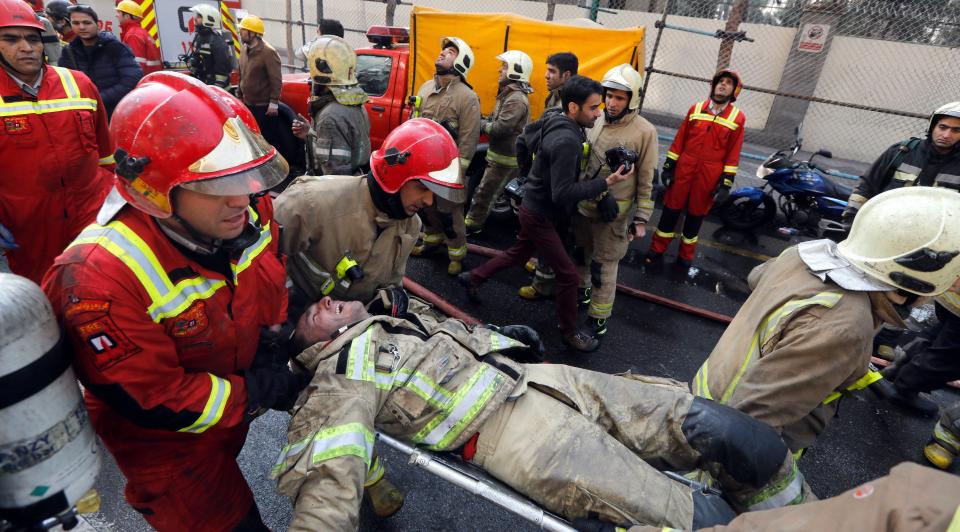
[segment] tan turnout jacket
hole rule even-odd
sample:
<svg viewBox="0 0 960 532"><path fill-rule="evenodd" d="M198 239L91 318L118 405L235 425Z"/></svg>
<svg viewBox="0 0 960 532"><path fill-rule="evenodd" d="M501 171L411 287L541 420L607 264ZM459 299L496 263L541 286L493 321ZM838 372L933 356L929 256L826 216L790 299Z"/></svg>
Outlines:
<svg viewBox="0 0 960 532"><path fill-rule="evenodd" d="M419 116L433 120L456 132L455 136L461 164L461 176L466 171L475 153L480 133L481 118L478 97L472 89L457 76L437 76L425 82L417 92L421 100Z"/></svg>
<svg viewBox="0 0 960 532"><path fill-rule="evenodd" d="M287 256L287 272L292 281L313 302L326 295L341 299L369 301L378 288L390 285L401 285L407 262L420 230L421 222L418 216L400 220L392 219L376 208L371 198L366 177L346 176L300 176L274 202L276 219L283 225L281 248ZM362 279L345 286L337 271L337 266L346 253L357 262L365 274Z"/></svg>
<svg viewBox="0 0 960 532"><path fill-rule="evenodd" d="M528 96L519 83L509 83L501 88L497 96L495 107L488 120L490 124L488 129L489 145L486 157L487 162L510 168L517 168L516 151L516 139L522 132L530 117Z"/></svg>

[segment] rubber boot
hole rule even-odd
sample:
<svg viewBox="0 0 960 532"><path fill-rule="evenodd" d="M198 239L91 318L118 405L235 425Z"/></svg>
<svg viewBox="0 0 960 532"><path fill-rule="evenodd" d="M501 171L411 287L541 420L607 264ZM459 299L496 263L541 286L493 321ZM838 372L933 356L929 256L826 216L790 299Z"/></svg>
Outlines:
<svg viewBox="0 0 960 532"><path fill-rule="evenodd" d="M481 232L483 228L483 224L478 222L469 216L467 216L464 221L466 235L473 235L477 234Z"/></svg>
<svg viewBox="0 0 960 532"><path fill-rule="evenodd" d="M448 265L447 271L448 275L455 276L459 275L462 271L462 261L456 260L458 261L451 260Z"/></svg>
<svg viewBox="0 0 960 532"><path fill-rule="evenodd" d="M607 318L596 318L590 317L587 321L587 330L595 339L599 339L607 333Z"/></svg>
<svg viewBox="0 0 960 532"><path fill-rule="evenodd" d="M532 285L526 285L521 287L518 291L518 296L524 299L533 301L543 299L548 297L541 293Z"/></svg>
<svg viewBox="0 0 960 532"><path fill-rule="evenodd" d="M524 268L528 273L535 273L538 263L538 258L531 258L525 263Z"/></svg>
<svg viewBox="0 0 960 532"><path fill-rule="evenodd" d="M584 288L578 288L577 299L577 303L578 309L583 309L587 307L591 303L592 299L592 287L586 287Z"/></svg>
<svg viewBox="0 0 960 532"><path fill-rule="evenodd" d="M401 509L404 503L404 494L384 476L373 484L365 487L365 495L368 497L374 512L379 518L386 518L392 516Z"/></svg>
<svg viewBox="0 0 960 532"><path fill-rule="evenodd" d="M928 444L924 447L924 455L927 460L940 469L948 469L952 464L958 454L960 454L960 438L944 428L942 421L938 421L934 428L933 436Z"/></svg>

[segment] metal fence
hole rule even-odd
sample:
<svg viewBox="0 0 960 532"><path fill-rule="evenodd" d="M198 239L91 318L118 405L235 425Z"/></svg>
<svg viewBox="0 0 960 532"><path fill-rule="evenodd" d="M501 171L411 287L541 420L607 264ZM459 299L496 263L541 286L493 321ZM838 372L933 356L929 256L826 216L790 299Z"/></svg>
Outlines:
<svg viewBox="0 0 960 532"><path fill-rule="evenodd" d="M748 141L778 147L791 142L793 128L802 122L806 149L828 148L838 157L865 162L872 161L884 148L908 136L925 134L928 114L943 103L960 99L960 0L486 0L415 0L415 4L461 12L510 12L543 20L591 19L610 27L646 26L646 85L642 113L661 127L675 127L691 104L707 97L707 80L719 67L731 67L741 74L746 86L737 103L747 116ZM356 47L367 45L363 34L371 24L409 25L410 1L243 0L249 12L266 15L268 22L267 38L280 49L297 48L314 37L318 18L338 19L346 28L346 38Z"/></svg>

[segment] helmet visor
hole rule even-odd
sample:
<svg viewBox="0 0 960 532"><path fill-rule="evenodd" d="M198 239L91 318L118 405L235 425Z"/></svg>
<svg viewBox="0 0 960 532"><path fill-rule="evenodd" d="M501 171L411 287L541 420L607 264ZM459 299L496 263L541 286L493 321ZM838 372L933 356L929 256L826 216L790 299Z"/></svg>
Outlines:
<svg viewBox="0 0 960 532"><path fill-rule="evenodd" d="M621 90L627 92L632 92L631 88L623 84L610 80L605 80L602 82L602 86L609 89Z"/></svg>
<svg viewBox="0 0 960 532"><path fill-rule="evenodd" d="M181 184L181 188L204 194L218 196L239 196L256 194L270 189L282 182L286 177L289 171L289 165L281 155L277 153L263 164L235 173L210 179L189 182Z"/></svg>
<svg viewBox="0 0 960 532"><path fill-rule="evenodd" d="M463 203L466 198L466 191L461 178L460 166L458 158L454 158L446 168L439 170L428 172L427 176L421 177L421 182L435 194L449 201L456 203Z"/></svg>

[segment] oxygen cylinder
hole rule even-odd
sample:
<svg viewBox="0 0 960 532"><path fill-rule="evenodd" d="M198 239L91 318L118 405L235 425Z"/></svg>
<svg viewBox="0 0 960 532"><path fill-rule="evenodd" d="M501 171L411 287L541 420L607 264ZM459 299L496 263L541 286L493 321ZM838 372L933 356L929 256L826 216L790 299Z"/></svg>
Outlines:
<svg viewBox="0 0 960 532"><path fill-rule="evenodd" d="M37 527L45 520L58 517L65 522L73 519L71 510L78 500L93 487L100 464L99 451L78 384L70 364L69 350L65 347L50 304L38 286L28 279L10 273L0 273L0 428L0 518L18 527Z"/></svg>

